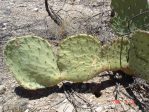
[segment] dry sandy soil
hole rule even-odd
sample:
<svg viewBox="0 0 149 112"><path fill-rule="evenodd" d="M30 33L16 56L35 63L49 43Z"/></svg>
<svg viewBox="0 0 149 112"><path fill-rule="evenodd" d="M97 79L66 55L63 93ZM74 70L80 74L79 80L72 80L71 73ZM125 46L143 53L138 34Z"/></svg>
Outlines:
<svg viewBox="0 0 149 112"><path fill-rule="evenodd" d="M114 36L107 24L110 18L110 0L49 0L49 6L53 9L55 13L59 15L62 21L63 25L59 26L54 23L45 10L44 1L42 0L0 0L0 112L127 112L141 112L141 106L139 106L139 101L132 95L136 93L130 90L133 90L127 87L133 82L133 78L121 73L114 74L109 72L101 73L106 76L101 76L101 74L89 81L82 83L63 82L53 87L40 90L32 91L26 90L20 87L14 79L11 74L6 68L4 63L3 54L3 48L6 42L13 37L31 34L37 35L47 39L55 44L67 36L79 33L87 33L96 36L101 41L105 41L110 40ZM121 101L120 103L115 101L116 96ZM131 103L125 102L131 99L135 99ZM123 78L119 78L119 77L123 76ZM113 78L116 76L118 78Z"/></svg>

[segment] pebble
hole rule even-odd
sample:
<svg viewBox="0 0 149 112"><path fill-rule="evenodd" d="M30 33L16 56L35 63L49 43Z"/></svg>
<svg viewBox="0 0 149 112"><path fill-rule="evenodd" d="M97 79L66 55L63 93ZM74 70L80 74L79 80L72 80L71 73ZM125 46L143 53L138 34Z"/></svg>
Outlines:
<svg viewBox="0 0 149 112"><path fill-rule="evenodd" d="M21 4L17 7L27 7L27 5L23 4Z"/></svg>
<svg viewBox="0 0 149 112"><path fill-rule="evenodd" d="M29 109L27 109L23 112L29 112Z"/></svg>
<svg viewBox="0 0 149 112"><path fill-rule="evenodd" d="M38 12L40 10L38 8L34 8L33 11Z"/></svg>
<svg viewBox="0 0 149 112"><path fill-rule="evenodd" d="M101 106L100 106L95 109L97 112L101 112L105 109Z"/></svg>
<svg viewBox="0 0 149 112"><path fill-rule="evenodd" d="M8 29L6 28L7 24L7 23L0 23L0 28L3 30Z"/></svg>
<svg viewBox="0 0 149 112"><path fill-rule="evenodd" d="M7 88L3 85L0 85L0 95L5 93L6 89Z"/></svg>

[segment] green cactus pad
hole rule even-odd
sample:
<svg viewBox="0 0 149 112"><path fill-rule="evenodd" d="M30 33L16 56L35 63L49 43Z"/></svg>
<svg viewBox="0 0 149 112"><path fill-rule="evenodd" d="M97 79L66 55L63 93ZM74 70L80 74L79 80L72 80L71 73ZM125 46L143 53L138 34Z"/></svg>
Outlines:
<svg viewBox="0 0 149 112"><path fill-rule="evenodd" d="M127 72L128 67L128 63L127 61L128 55L129 43L128 39L123 37L124 38L118 38L113 40L109 43L102 47L104 48L102 50L104 54L103 58L104 62L108 63L109 69L107 70L113 70L111 71L120 70L124 70L122 71Z"/></svg>
<svg viewBox="0 0 149 112"><path fill-rule="evenodd" d="M93 37L88 35L75 35L77 36L73 36L66 39L60 44L60 48L58 61L58 65L61 71L65 74L64 76L66 80L68 80L76 82L81 82L92 78L97 74L103 71L108 70L118 70L127 68L128 65L126 57L128 49L127 50L128 41L126 40L120 41L120 39L118 39L107 45L103 46L100 43L100 42ZM121 49L121 43L124 44L122 52L120 56ZM121 57L122 62L121 63L123 64L120 64L120 57Z"/></svg>
<svg viewBox="0 0 149 112"><path fill-rule="evenodd" d="M68 80L75 82L81 82L89 79L93 77L94 77L94 75L98 73L98 69L104 68L104 61L103 64L99 56L101 51L101 47L99 42L93 37L88 35L82 34L83 35L78 35L67 38L60 44L60 48L58 62L59 69L65 74L65 79ZM99 62L101 63L98 63Z"/></svg>
<svg viewBox="0 0 149 112"><path fill-rule="evenodd" d="M19 84L25 88L30 89L36 89L48 87L56 84L60 82L61 81L60 77L60 73L57 64L56 59L52 51L52 49L49 43L45 40L41 38L34 36L25 36L21 37L15 38L9 41L6 46L4 52L6 60L6 64L7 64L10 70L14 75Z"/></svg>
<svg viewBox="0 0 149 112"><path fill-rule="evenodd" d="M129 60L129 65L131 69L135 71L135 75L136 74L140 75L141 78L143 78L149 82L149 32L143 31L136 31L132 36L132 38L130 42Z"/></svg>
<svg viewBox="0 0 149 112"><path fill-rule="evenodd" d="M144 11L149 10L149 6L147 0L112 0L111 4L111 8L114 10L115 14L116 15L112 18L111 22L112 24L112 28L119 34L124 34L129 32L128 26L128 22L129 20L130 24L129 26L131 31L135 31L134 30L139 28L140 29L145 30L149 29L149 11L148 13L144 13L143 15L143 13ZM140 14L141 12L142 14Z"/></svg>

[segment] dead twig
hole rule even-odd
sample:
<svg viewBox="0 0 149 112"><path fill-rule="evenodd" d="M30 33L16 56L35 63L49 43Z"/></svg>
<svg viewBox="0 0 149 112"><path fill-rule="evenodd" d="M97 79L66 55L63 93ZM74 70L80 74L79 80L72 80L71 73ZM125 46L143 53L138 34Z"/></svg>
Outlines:
<svg viewBox="0 0 149 112"><path fill-rule="evenodd" d="M62 26L62 19L59 15L55 13L53 9L49 6L48 1L49 0L45 0L45 7L48 14L51 18L58 26Z"/></svg>

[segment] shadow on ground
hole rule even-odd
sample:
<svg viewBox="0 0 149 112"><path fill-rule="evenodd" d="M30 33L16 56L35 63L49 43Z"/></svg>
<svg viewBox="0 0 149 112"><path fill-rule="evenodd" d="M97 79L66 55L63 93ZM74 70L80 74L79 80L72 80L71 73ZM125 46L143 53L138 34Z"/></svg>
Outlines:
<svg viewBox="0 0 149 112"><path fill-rule="evenodd" d="M113 86L115 85L113 81L109 80L107 81L106 81L99 83L68 83L70 82L64 83L60 88L59 86L55 86L43 89L33 90L27 90L21 87L16 87L15 90L16 94L22 97L32 99L37 99L43 97L45 97L53 93L64 93L64 91L70 91L72 90L76 91L80 93L92 93L96 95L98 98L100 95L100 91L108 87Z"/></svg>
<svg viewBox="0 0 149 112"><path fill-rule="evenodd" d="M112 86L115 86L117 82L124 86L125 87L129 86L129 84L133 83L133 78L130 76L124 74L123 73L121 78L115 78L115 75L108 74L110 77L110 79L105 81L100 82L84 83L68 83L70 82L62 83L64 84L60 87L56 85L56 86L51 87L43 89L33 90L27 90L21 87L16 87L15 89L15 93L21 97L31 99L29 100L37 99L48 96L49 95L53 93L64 93L64 91L72 91L72 90L77 92L80 93L91 93L95 95L96 97L100 97L101 93L100 91Z"/></svg>

